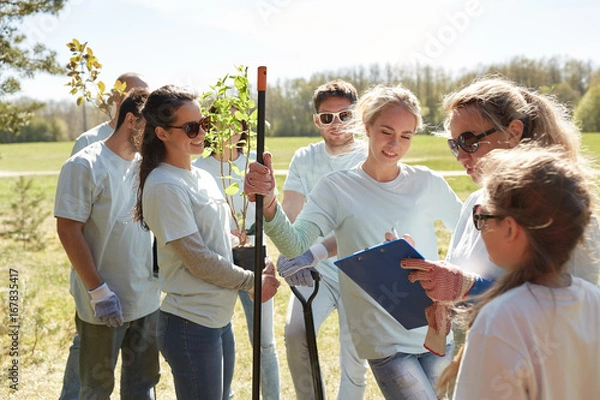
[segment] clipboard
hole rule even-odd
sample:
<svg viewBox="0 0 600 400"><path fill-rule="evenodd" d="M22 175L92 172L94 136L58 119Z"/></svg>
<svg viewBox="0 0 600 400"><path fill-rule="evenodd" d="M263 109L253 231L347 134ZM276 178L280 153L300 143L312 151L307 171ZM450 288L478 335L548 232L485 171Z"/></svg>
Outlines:
<svg viewBox="0 0 600 400"><path fill-rule="evenodd" d="M406 329L413 329L427 325L425 314L425 308L432 304L432 300L428 297L419 282L411 283L408 278L409 271L400 267L400 261L405 258L425 258L404 239L397 239L358 252L334 262L339 268L364 290Z"/></svg>

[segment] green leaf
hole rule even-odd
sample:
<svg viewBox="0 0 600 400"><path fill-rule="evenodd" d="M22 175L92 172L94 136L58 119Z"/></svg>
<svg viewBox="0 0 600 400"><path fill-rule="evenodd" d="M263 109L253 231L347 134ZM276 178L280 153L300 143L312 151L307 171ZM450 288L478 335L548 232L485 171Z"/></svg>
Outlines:
<svg viewBox="0 0 600 400"><path fill-rule="evenodd" d="M230 196L234 195L239 192L240 188L238 183L237 182L230 185L225 189L225 193Z"/></svg>
<svg viewBox="0 0 600 400"><path fill-rule="evenodd" d="M83 105L84 99L84 98L85 97L81 96L77 98L76 102L79 107L82 103Z"/></svg>

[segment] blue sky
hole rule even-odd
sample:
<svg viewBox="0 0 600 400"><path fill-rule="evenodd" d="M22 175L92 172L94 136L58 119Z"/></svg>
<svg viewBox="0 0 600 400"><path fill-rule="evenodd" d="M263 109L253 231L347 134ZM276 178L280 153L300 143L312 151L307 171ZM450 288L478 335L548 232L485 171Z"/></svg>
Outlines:
<svg viewBox="0 0 600 400"><path fill-rule="evenodd" d="M193 86L201 92L238 64L249 65L252 80L259 65L266 65L268 82L287 78L308 77L314 72L378 63L407 64L418 62L444 67L453 71L494 62L503 62L519 55L536 58L558 55L590 60L600 67L600 3L595 0L576 0L569 2L554 0L344 0L71 0L58 17L40 16L26 20L23 27L31 40L36 40L57 51L61 63L66 64L70 54L65 44L73 38L88 42L104 67L100 78L110 85L120 73L128 71L140 72L148 78L152 89L168 83ZM43 74L22 82L25 95L42 100L69 98L66 77L53 77Z"/></svg>

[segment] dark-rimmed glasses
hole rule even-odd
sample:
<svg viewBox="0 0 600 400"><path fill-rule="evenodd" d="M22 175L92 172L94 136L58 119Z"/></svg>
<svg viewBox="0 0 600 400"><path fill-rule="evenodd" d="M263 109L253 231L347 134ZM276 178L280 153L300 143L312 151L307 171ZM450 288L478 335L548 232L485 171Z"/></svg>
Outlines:
<svg viewBox="0 0 600 400"><path fill-rule="evenodd" d="M196 138L199 134L200 126L206 132L210 129L211 123L210 116L205 116L198 122L188 122L180 126L175 126L167 125L166 128L170 128L179 129L183 130L190 139Z"/></svg>
<svg viewBox="0 0 600 400"><path fill-rule="evenodd" d="M316 115L321 125L327 125L332 124L336 116L340 122L346 122L350 120L353 116L353 110L344 110L334 113L329 112L317 113Z"/></svg>
<svg viewBox="0 0 600 400"><path fill-rule="evenodd" d="M477 151L480 145L479 141L483 138L497 131L496 127L482 133L477 135L470 131L464 132L460 134L456 140L452 139L448 139L448 145L453 155L457 158L459 151L459 147L469 154L473 153Z"/></svg>
<svg viewBox="0 0 600 400"><path fill-rule="evenodd" d="M472 217L475 228L479 231L481 230L485 223L489 219L502 219L503 217L496 215L486 214L482 212L482 208L480 204L476 204L473 208L472 213Z"/></svg>

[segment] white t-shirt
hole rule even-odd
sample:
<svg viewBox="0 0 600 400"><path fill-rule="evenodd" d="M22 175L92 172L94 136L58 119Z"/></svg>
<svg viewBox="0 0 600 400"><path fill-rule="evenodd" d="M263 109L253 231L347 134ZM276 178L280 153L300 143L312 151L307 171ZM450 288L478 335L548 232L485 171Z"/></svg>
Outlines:
<svg viewBox="0 0 600 400"><path fill-rule="evenodd" d="M210 173L214 178L221 192L224 193L224 189L235 183L239 184L239 190L236 194L231 196L232 198L236 214L240 219L245 201L247 205L246 210L246 228L249 229L255 221L255 203L247 201L241 194L243 190L243 177L237 174L233 167L227 162L222 163L214 157L210 156L206 158L199 157L192 163L195 167L200 168ZM245 171L246 165L248 158L243 154L239 154L238 158L231 162L241 171ZM231 219L231 229L236 229L235 223ZM225 188L223 186L223 182L220 177L225 175ZM220 170L222 166L223 171Z"/></svg>
<svg viewBox="0 0 600 400"><path fill-rule="evenodd" d="M366 149L362 147L358 147L348 154L340 155L332 155L327 152L324 140L299 149L295 153L290 163L288 175L284 184L284 191L288 190L297 192L307 198L320 179L329 173L340 170L345 170L355 166L365 159L366 155ZM320 274L325 276L335 282L339 282L338 272L337 268L332 262L337 258L333 257L318 264L316 268ZM322 242L323 238L319 238L318 242Z"/></svg>
<svg viewBox="0 0 600 400"><path fill-rule="evenodd" d="M484 203L484 190L481 189L471 194L463 206L460 217L452 236L446 260L466 271L473 272L487 279L495 280L506 271L491 262L479 231L475 229L472 219L472 213L473 205ZM600 229L596 218L592 218L584 237L584 241L576 247L566 267L568 271L574 275L598 285L600 266Z"/></svg>
<svg viewBox="0 0 600 400"><path fill-rule="evenodd" d="M109 120L96 126L83 133L76 139L72 150L71 155L73 155L89 145L98 141L101 141L109 137L115 130L109 125Z"/></svg>
<svg viewBox="0 0 600 400"><path fill-rule="evenodd" d="M155 235L158 246L158 261L160 269L161 288L166 294L160 309L210 328L221 328L228 324L232 317L238 291L211 284L192 274L176 255L168 243L198 232L209 250L232 263L232 251L229 236L229 208L214 178L204 170L194 167L190 171L162 163L148 175L143 192L143 205L144 219Z"/></svg>
<svg viewBox="0 0 600 400"><path fill-rule="evenodd" d="M513 289L493 300L482 308L467 336L465 351L458 375L454 398L461 400L511 399L578 400L596 399L600 394L600 294L600 288L578 278L573 278L572 285L566 288L553 289L532 284L526 284Z"/></svg>
<svg viewBox="0 0 600 400"><path fill-rule="evenodd" d="M159 282L153 275L152 250L152 240L150 232L142 230L141 224L133 221L133 209L136 201L139 155L131 162L120 157L101 142L96 142L67 160L62 167L57 186L54 212L55 216L85 223L83 233L91 251L98 273L120 300L124 319L130 321L143 317L157 310L160 302ZM93 324L103 324L100 320L94 317L87 288L73 268L71 275L71 293L75 299L78 316L84 321Z"/></svg>
<svg viewBox="0 0 600 400"><path fill-rule="evenodd" d="M394 227L401 234L407 233L412 236L419 251L425 258L434 259L438 258L434 221L442 220L446 227L455 227L462 203L446 182L442 176L425 167L411 166L400 163L400 172L397 178L389 182L379 182L370 177L359 165L348 170L334 172L326 176L316 185L298 219L308 220L318 225L324 235L335 231L338 245L338 259L364 249L382 243L385 239L383 235ZM359 356L366 359L377 359L387 357L399 352L416 354L425 352L423 345L427 326L408 331L350 278L339 271L341 297L345 308L351 335Z"/></svg>

